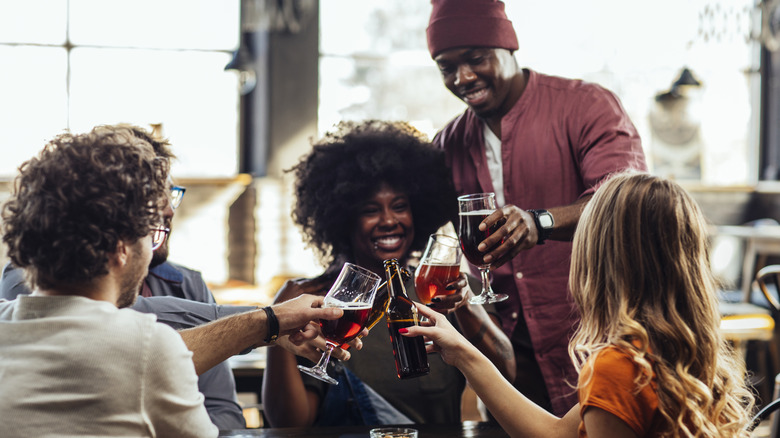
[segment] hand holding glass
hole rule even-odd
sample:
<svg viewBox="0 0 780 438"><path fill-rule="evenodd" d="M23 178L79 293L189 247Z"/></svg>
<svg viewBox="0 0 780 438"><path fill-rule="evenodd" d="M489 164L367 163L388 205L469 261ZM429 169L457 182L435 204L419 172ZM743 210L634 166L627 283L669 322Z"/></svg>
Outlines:
<svg viewBox="0 0 780 438"><path fill-rule="evenodd" d="M462 250L467 260L479 268L482 281L482 292L468 301L472 304L483 304L499 302L505 300L509 297L504 294L495 294L490 285L489 272L490 264L483 261L484 253L478 250L479 244L487 238L503 224L497 223L483 231L479 229L481 223L496 210L495 193L477 193L458 197L459 209L459 228L458 233Z"/></svg>
<svg viewBox="0 0 780 438"><path fill-rule="evenodd" d="M446 289L447 285L457 280L460 274L461 253L457 239L443 234L432 234L429 238L427 245L415 274L415 287L419 300L425 304L431 303L433 297L439 295L451 295L456 291Z"/></svg>
<svg viewBox="0 0 780 438"><path fill-rule="evenodd" d="M359 266L349 263L345 263L336 281L327 294L324 301L324 307L335 307L343 309L344 313L341 318L334 320L320 320L321 331L326 340L326 350L317 364L313 367L297 366L301 371L316 378L331 384L338 384L336 380L327 375L327 366L332 350L336 347L353 339L363 330L372 307L377 287L382 279L378 275Z"/></svg>

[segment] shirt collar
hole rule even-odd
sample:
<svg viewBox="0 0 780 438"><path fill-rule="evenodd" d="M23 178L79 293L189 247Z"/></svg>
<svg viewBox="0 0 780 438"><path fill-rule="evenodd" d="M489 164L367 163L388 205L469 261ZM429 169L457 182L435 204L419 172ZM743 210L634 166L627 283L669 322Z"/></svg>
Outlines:
<svg viewBox="0 0 780 438"><path fill-rule="evenodd" d="M172 283L182 283L184 278L182 273L166 261L159 265L149 269L149 274L161 279L161 280Z"/></svg>

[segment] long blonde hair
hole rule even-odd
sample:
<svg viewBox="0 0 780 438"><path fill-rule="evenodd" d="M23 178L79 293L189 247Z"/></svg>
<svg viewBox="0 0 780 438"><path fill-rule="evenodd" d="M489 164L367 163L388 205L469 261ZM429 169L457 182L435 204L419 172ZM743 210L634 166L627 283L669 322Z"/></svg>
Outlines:
<svg viewBox="0 0 780 438"><path fill-rule="evenodd" d="M744 366L719 333L719 314L714 279L710 271L706 225L697 203L675 182L646 174L624 173L614 176L602 185L584 210L574 237L570 281L570 289L582 315L581 323L569 346L569 352L579 370L589 357L593 357L607 345L613 345L629 353L642 371L636 380L638 391L650 382L654 372L657 383L658 408L662 417L664 435L674 437L725 437L748 436L744 430L753 406L753 397L744 384Z"/></svg>

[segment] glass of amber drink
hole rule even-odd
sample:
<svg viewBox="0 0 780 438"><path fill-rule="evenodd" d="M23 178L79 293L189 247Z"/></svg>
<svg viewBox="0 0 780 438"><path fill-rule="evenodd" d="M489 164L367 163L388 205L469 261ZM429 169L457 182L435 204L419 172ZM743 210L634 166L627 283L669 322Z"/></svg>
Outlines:
<svg viewBox="0 0 780 438"><path fill-rule="evenodd" d="M445 289L449 284L457 280L460 274L461 254L458 239L444 234L431 234L425 250L415 273L415 287L418 298L424 304L430 303L433 297L452 294L456 291Z"/></svg>
<svg viewBox="0 0 780 438"><path fill-rule="evenodd" d="M320 320L320 327L327 346L319 362L313 367L298 366L299 370L316 378L331 384L339 384L327 374L327 366L333 348L350 341L360 334L365 326L374 301L375 293L381 279L378 275L362 267L349 263L345 263L336 281L327 294L324 301L324 307L335 307L343 309L343 316L335 320Z"/></svg>

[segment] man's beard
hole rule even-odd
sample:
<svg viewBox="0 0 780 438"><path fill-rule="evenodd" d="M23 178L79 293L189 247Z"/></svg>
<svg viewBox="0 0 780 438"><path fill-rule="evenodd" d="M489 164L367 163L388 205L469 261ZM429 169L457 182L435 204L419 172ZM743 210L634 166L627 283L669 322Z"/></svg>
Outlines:
<svg viewBox="0 0 780 438"><path fill-rule="evenodd" d="M134 304L141 289L144 279L148 273L148 268L144 264L140 249L135 245L131 250L133 255L120 283L120 294L117 300L117 308L123 308L128 307Z"/></svg>
<svg viewBox="0 0 780 438"><path fill-rule="evenodd" d="M169 254L168 240L166 237L166 241L156 250L153 253L149 268L153 268L160 265L166 261Z"/></svg>
<svg viewBox="0 0 780 438"><path fill-rule="evenodd" d="M130 290L124 290L117 300L117 308L126 308L134 305L138 296L138 291L141 286L141 282L139 282L134 289Z"/></svg>
<svg viewBox="0 0 780 438"><path fill-rule="evenodd" d="M164 243L158 248L154 251L152 255L152 259L149 266L150 269L160 265L165 262L166 262L169 255L169 250L170 232L169 232ZM164 225L166 228L171 229L171 219L166 219Z"/></svg>

